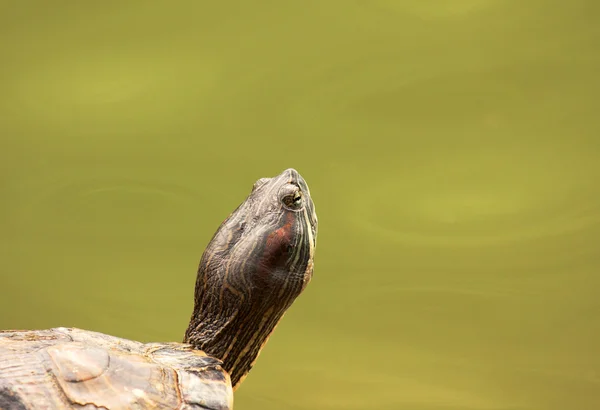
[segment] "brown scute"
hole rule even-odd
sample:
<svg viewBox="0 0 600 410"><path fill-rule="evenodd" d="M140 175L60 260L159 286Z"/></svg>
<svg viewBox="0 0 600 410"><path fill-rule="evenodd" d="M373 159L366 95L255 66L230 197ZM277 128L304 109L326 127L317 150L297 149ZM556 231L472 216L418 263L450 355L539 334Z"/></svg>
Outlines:
<svg viewBox="0 0 600 410"><path fill-rule="evenodd" d="M103 374L109 367L109 355L106 350L99 348L85 345L81 343L72 343L48 347L47 352L57 369L57 376L68 382L80 382L90 380Z"/></svg>
<svg viewBox="0 0 600 410"><path fill-rule="evenodd" d="M224 374L224 372L220 369L211 369L201 370L197 371L193 369L188 370L195 374L203 379L207 381L215 382L219 382L223 383L227 381L227 379Z"/></svg>
<svg viewBox="0 0 600 410"><path fill-rule="evenodd" d="M174 343L176 344L165 344L161 347L157 348L153 344L149 344L151 347L147 350L147 354L153 358L154 361L159 360L165 363L169 362L185 368L193 369L218 368L222 363L221 361L206 355L203 351L195 349L192 345Z"/></svg>
<svg viewBox="0 0 600 410"><path fill-rule="evenodd" d="M210 377L207 378L207 372L202 372L198 373L191 371L178 374L180 386L186 386L182 390L182 397L189 408L197 408L215 410L230 410L233 406L233 393L228 373L221 371L224 380L214 380ZM208 373L214 372L217 370L209 370ZM228 397L228 401L223 400Z"/></svg>
<svg viewBox="0 0 600 410"><path fill-rule="evenodd" d="M1 332L0 333L0 337L9 339L16 342L23 341L51 342L60 341L72 341L72 339L69 335L65 334L52 332L52 330L41 330L37 331L25 330L6 330Z"/></svg>
<svg viewBox="0 0 600 410"><path fill-rule="evenodd" d="M0 387L0 410L27 410L27 408L21 400L18 394L12 390L8 388L4 387Z"/></svg>
<svg viewBox="0 0 600 410"><path fill-rule="evenodd" d="M231 409L232 391L228 375L219 367L218 360L210 358L190 345L174 343L163 344L159 343L145 344L94 332L77 329L56 328L37 332L6 332L0 334L0 384L2 388L0 396L0 409L30 410L43 408L52 409L189 409L213 408L218 409Z"/></svg>

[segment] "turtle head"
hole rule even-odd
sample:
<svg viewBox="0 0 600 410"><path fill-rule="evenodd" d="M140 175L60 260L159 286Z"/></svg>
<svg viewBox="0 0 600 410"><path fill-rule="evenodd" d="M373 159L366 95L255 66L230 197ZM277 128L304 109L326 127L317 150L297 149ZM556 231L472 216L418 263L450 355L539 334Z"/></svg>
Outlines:
<svg viewBox="0 0 600 410"><path fill-rule="evenodd" d="M196 284L195 307L184 341L189 343L222 361L224 369L229 372L235 390L250 370L260 351L278 322L296 298L305 288L312 276L317 232L317 217L307 184L296 170L289 169L274 177L259 179L246 199L221 225L207 247L200 262Z"/></svg>

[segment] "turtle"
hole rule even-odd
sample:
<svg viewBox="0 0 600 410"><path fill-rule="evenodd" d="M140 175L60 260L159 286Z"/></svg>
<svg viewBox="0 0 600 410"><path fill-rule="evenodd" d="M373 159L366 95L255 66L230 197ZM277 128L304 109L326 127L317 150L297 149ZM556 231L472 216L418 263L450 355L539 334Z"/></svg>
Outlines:
<svg viewBox="0 0 600 410"><path fill-rule="evenodd" d="M307 183L295 169L290 168L275 177L258 179L247 197L222 223L208 244L201 258L197 273L193 312L182 342L144 343L88 330L62 327L40 330L14 330L0 331L0 410L55 409L232 409L234 392L252 368L260 352L285 312L306 287L312 278L317 234L317 218Z"/></svg>

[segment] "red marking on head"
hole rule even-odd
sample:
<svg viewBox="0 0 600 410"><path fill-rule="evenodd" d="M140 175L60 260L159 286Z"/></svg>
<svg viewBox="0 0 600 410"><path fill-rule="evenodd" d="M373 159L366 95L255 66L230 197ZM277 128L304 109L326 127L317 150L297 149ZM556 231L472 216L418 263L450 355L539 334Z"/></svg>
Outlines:
<svg viewBox="0 0 600 410"><path fill-rule="evenodd" d="M285 224L276 230L270 233L266 239L264 251L259 263L259 268L257 272L258 276L266 279L271 273L273 269L283 263L283 259L288 257L288 247L291 243L294 227L296 220L295 214L289 211L286 215Z"/></svg>
<svg viewBox="0 0 600 410"><path fill-rule="evenodd" d="M286 215L286 220L284 225L273 232L268 236L266 243L266 247L269 248L275 247L285 242L289 242L291 238L292 230L295 220L294 216L290 211Z"/></svg>

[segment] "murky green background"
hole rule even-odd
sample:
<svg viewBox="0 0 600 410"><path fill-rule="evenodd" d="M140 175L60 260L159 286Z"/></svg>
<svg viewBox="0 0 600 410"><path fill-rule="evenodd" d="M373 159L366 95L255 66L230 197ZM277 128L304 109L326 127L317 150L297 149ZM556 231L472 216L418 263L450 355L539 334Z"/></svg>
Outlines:
<svg viewBox="0 0 600 410"><path fill-rule="evenodd" d="M195 270L203 248L222 219L246 196L255 180L295 166L311 185L321 223L314 282L288 313L236 397L236 409L477 409L594 410L600 408L600 79L600 3L596 1L439 0L297 1L293 2L0 2L0 328L82 327L145 341L181 341L191 310Z"/></svg>

